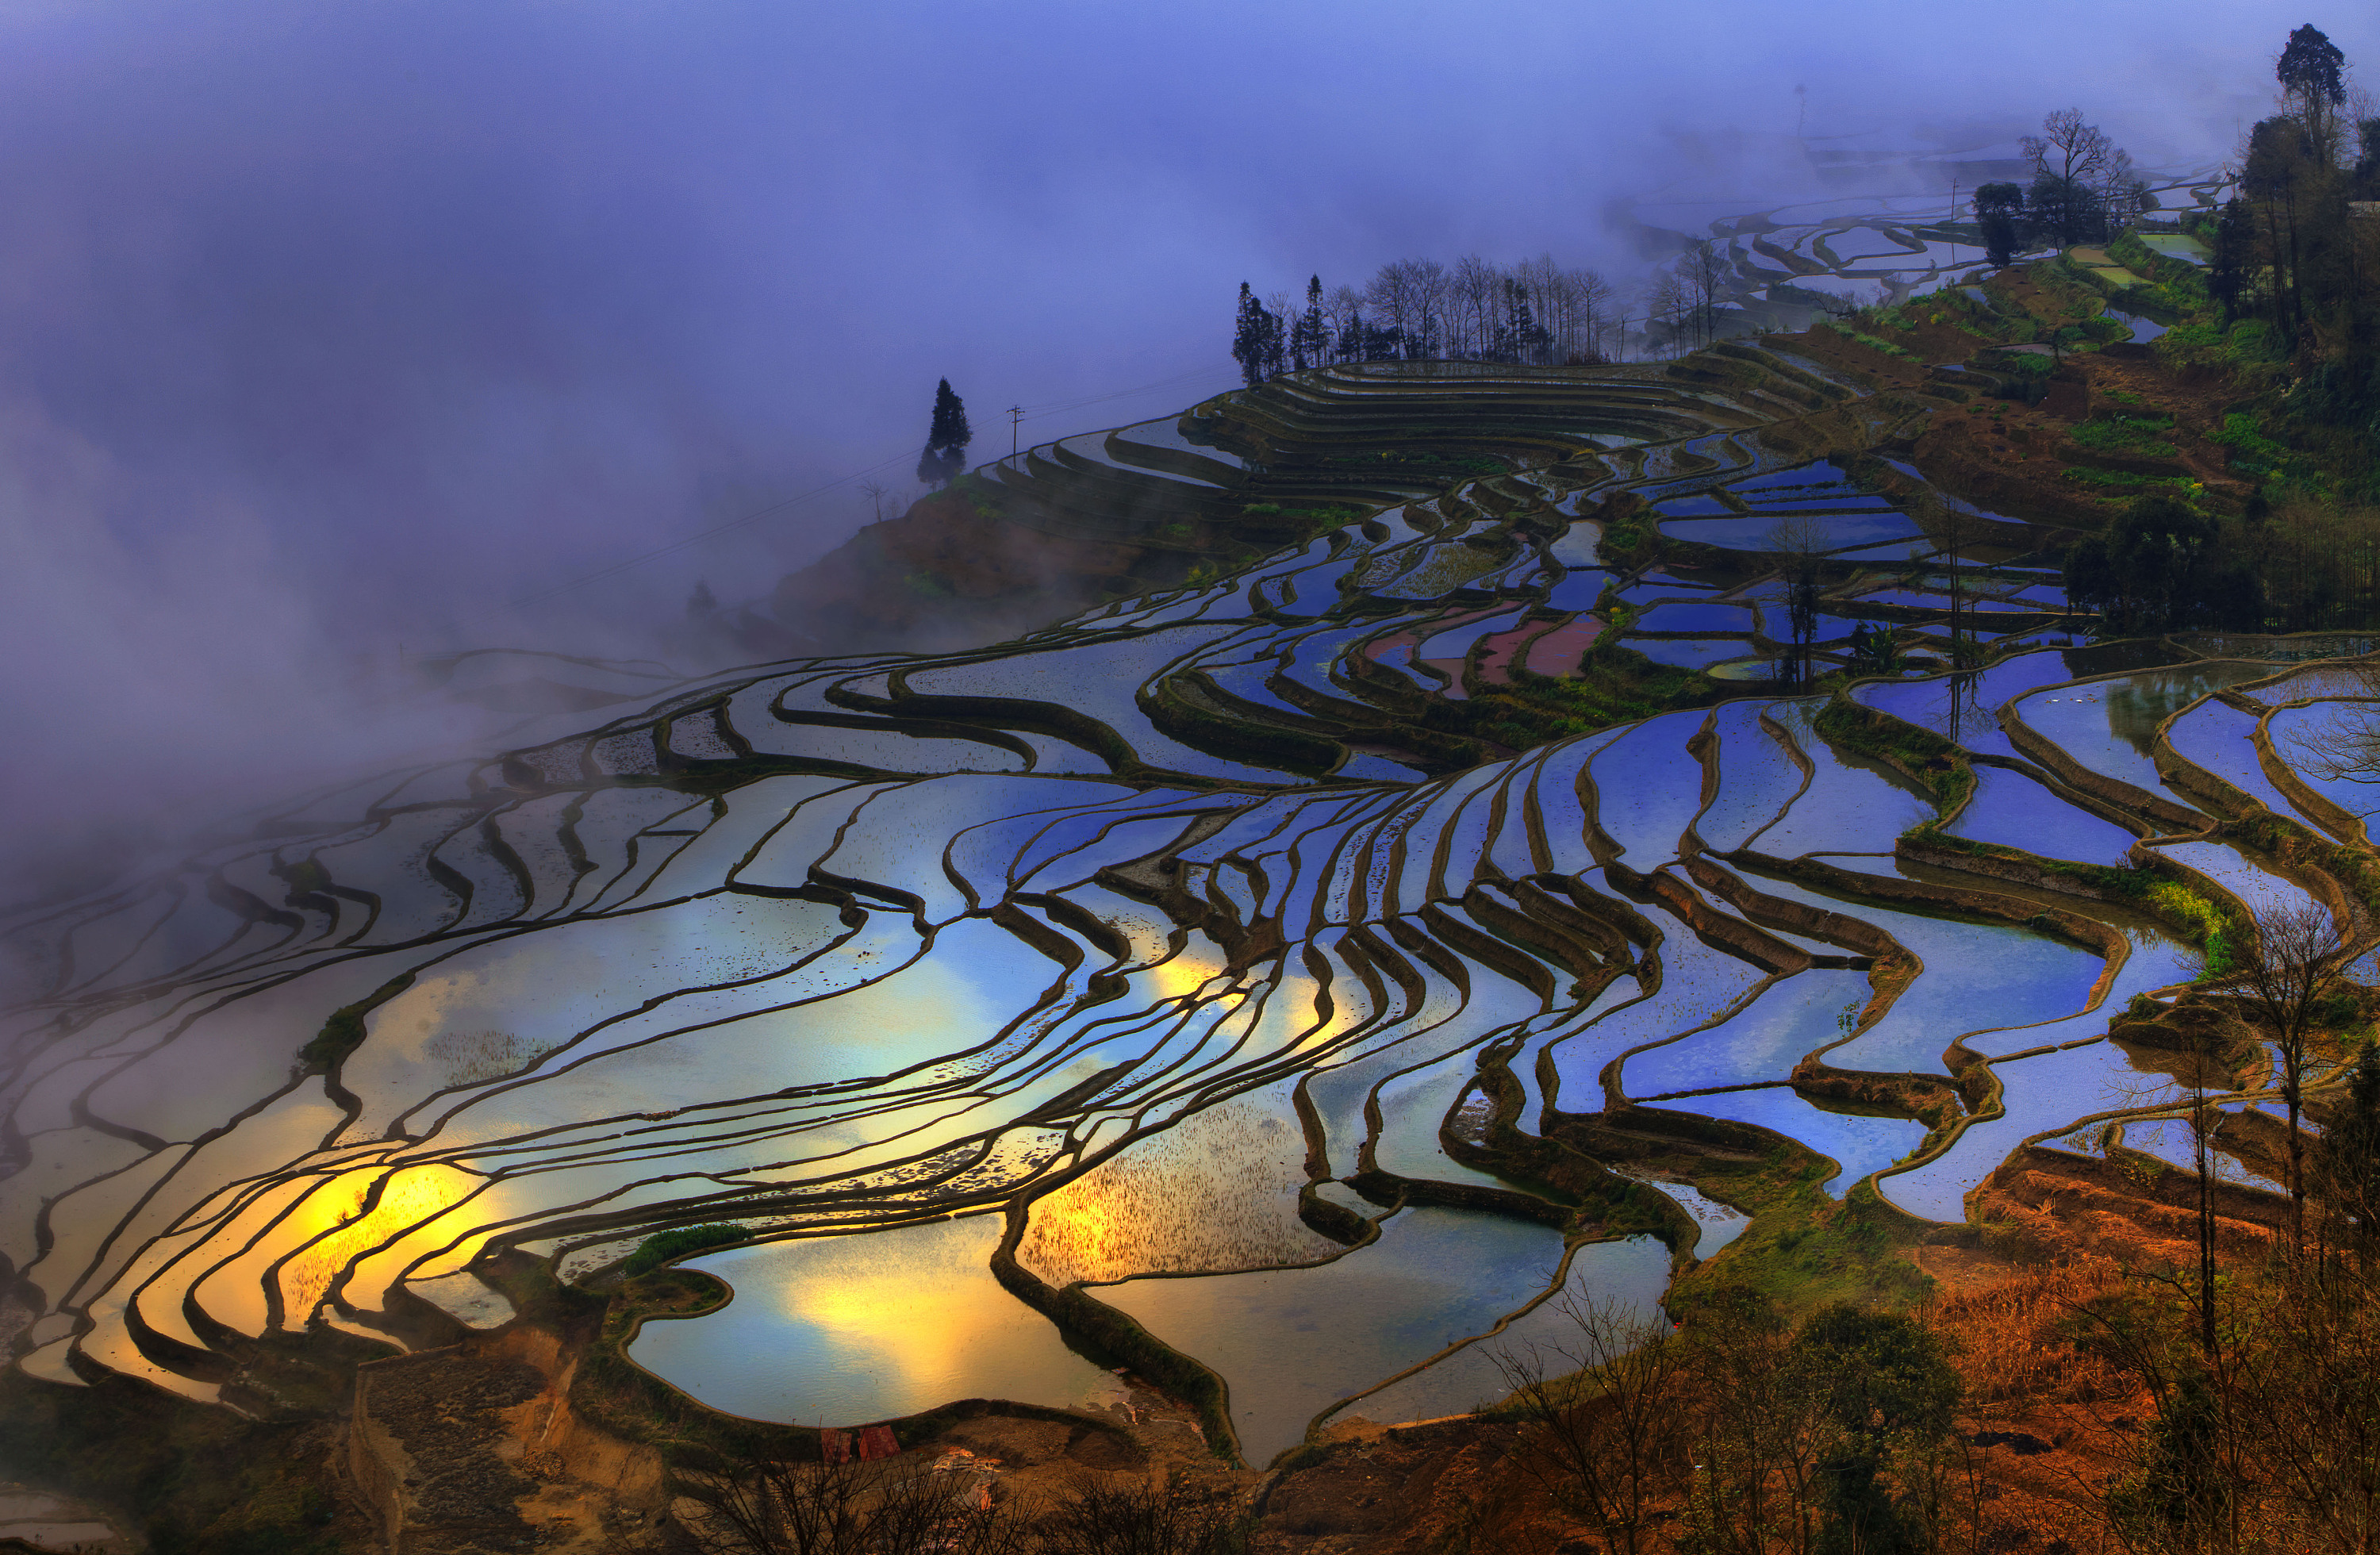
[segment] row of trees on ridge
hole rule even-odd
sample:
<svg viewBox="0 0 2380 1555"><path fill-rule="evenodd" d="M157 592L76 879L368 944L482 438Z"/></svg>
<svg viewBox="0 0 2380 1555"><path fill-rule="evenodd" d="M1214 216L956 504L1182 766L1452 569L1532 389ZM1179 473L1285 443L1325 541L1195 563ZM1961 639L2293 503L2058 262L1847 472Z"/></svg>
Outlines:
<svg viewBox="0 0 2380 1555"><path fill-rule="evenodd" d="M1284 292L1261 298L1242 283L1232 353L1251 387L1282 372L1335 363L1413 359L1458 359L1546 364L1602 362L1613 325L1614 286L1592 268L1564 268L1548 254L1505 268L1474 254L1449 265L1427 259L1398 260L1383 265L1361 289L1344 285L1325 290L1318 275L1310 278L1302 303Z"/></svg>

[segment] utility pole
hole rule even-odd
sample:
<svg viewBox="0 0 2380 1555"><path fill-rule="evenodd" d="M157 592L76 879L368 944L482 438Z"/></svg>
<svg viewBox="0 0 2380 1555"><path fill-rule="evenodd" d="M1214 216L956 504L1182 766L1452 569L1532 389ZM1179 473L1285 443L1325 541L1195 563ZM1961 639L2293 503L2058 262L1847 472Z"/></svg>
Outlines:
<svg viewBox="0 0 2380 1555"><path fill-rule="evenodd" d="M1012 418L1012 461L1017 453L1018 426L1021 422L1022 406L1012 406L1008 411Z"/></svg>
<svg viewBox="0 0 2380 1555"><path fill-rule="evenodd" d="M1958 261L1959 245L1955 236L1955 226L1958 221L1960 210L1958 199L1959 188L1958 180L1954 177L1951 187L1952 200L1950 217L1952 236L1951 245L1952 250L1951 267L1955 269Z"/></svg>

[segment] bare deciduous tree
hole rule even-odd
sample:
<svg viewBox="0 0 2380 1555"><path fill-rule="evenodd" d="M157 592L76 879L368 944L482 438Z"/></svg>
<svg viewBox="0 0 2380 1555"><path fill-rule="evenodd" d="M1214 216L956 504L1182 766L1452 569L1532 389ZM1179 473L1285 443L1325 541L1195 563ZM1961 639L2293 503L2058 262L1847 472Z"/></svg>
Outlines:
<svg viewBox="0 0 2380 1555"><path fill-rule="evenodd" d="M1691 297L1682 277L1674 269L1665 269L1657 273L1644 304L1647 316L1647 335L1653 321L1659 321L1669 332L1669 345L1674 357L1685 332L1685 321L1693 307Z"/></svg>
<svg viewBox="0 0 2380 1555"><path fill-rule="evenodd" d="M1615 295L1615 288L1601 273L1588 267L1566 272L1567 297L1563 325L1557 340L1565 360L1603 355L1597 335Z"/></svg>
<svg viewBox="0 0 2380 1555"><path fill-rule="evenodd" d="M1038 1555L1220 1555L1236 1548L1230 1504L1176 1489L1170 1491L1141 1476L1111 1476L1083 1474L1061 1491L1059 1502L1038 1520Z"/></svg>
<svg viewBox="0 0 2380 1555"><path fill-rule="evenodd" d="M1827 548L1827 532L1822 519L1804 514L1781 517L1767 529L1765 545L1779 558L1780 573L1785 585L1792 667L1788 678L1806 682L1810 675L1812 646L1816 629L1822 554Z"/></svg>
<svg viewBox="0 0 2380 1555"><path fill-rule="evenodd" d="M1593 269L1564 269L1548 253L1507 269L1474 253L1449 266L1431 260L1405 259L1384 263L1361 291L1341 286L1327 297L1323 310L1330 339L1330 356L1341 361L1379 353L1381 338L1394 341L1394 355L1408 358L1550 360L1593 359L1602 354L1614 287ZM1382 334L1366 342L1366 316ZM1723 281L1724 265L1711 285Z"/></svg>
<svg viewBox="0 0 2380 1555"><path fill-rule="evenodd" d="M1404 353L1409 357L1433 358L1439 355L1450 278L1444 266L1435 260L1406 261L1410 291L1415 314Z"/></svg>
<svg viewBox="0 0 2380 1555"><path fill-rule="evenodd" d="M2036 177L2046 175L2095 184L2117 152L2111 140L2099 128L2085 121L2080 107L2053 111L2045 117L2042 135L2023 137L2020 143L2024 155L2031 161Z"/></svg>
<svg viewBox="0 0 2380 1555"><path fill-rule="evenodd" d="M1704 239L1695 243L1677 262L1679 277L1690 304L1693 326L1698 344L1708 345L1714 336L1717 325L1717 302L1729 270L1725 249L1711 239Z"/></svg>
<svg viewBox="0 0 2380 1555"><path fill-rule="evenodd" d="M993 1507L979 1487L965 1475L943 1473L913 1459L826 1464L769 1452L710 1467L681 1466L673 1474L673 1489L694 1509L679 1518L680 1525L702 1555L1021 1555L1030 1548L1025 1517L1016 1507Z"/></svg>
<svg viewBox="0 0 2380 1555"><path fill-rule="evenodd" d="M2329 913L2315 904L2264 906L2253 910L2254 944L2240 948L2230 982L2260 1014L2271 1038L2280 1092L2288 1112L2287 1184L2292 1203L2292 1230L2294 1245L2302 1249L2305 1188L2301 1122L2302 1093L2312 1052L2311 1040L2319 1008L2343 983L2355 949L2343 941Z"/></svg>
<svg viewBox="0 0 2380 1555"><path fill-rule="evenodd" d="M1976 646L1972 640L1972 625L1964 621L1966 587L1963 567L1965 554L1981 539L1984 520L1971 506L1954 499L1946 499L1928 487L1918 494L1912 516L1943 557L1948 571L1949 628L1953 665L1964 667L1975 655Z"/></svg>
<svg viewBox="0 0 2380 1555"><path fill-rule="evenodd" d="M1366 285L1363 301L1402 341L1411 341L1418 320L1421 302L1416 295L1413 261L1393 261L1382 265Z"/></svg>
<svg viewBox="0 0 2380 1555"><path fill-rule="evenodd" d="M2324 782L2344 782L2380 787L2380 702L2344 701L2326 705L2321 719L2301 719L2283 737L2291 765ZM2356 666L2363 682L2362 694L2380 698L2380 665L2363 663ZM2354 812L2363 818L2380 812L2380 803L2372 809Z"/></svg>
<svg viewBox="0 0 2380 1555"><path fill-rule="evenodd" d="M1559 1309L1576 1328L1574 1342L1492 1356L1512 1393L1508 1405L1522 1420L1522 1464L1557 1505L1595 1529L1615 1551L1630 1555L1650 1550L1654 1512L1684 1485L1686 1432L1673 1385L1684 1353L1666 1322L1640 1318L1614 1301L1585 1305L1565 1294Z"/></svg>
<svg viewBox="0 0 2380 1555"><path fill-rule="evenodd" d="M1324 300L1324 314L1330 331L1332 354L1337 360L1361 360L1363 354L1362 338L1365 301L1363 296L1351 286L1342 285L1331 289Z"/></svg>

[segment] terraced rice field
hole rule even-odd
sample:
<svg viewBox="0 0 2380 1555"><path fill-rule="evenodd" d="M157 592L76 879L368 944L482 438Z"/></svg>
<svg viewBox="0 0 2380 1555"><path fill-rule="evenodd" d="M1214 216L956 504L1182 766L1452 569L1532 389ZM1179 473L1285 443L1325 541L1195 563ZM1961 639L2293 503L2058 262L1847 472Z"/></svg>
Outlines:
<svg viewBox="0 0 2380 1555"><path fill-rule="evenodd" d="M1008 645L957 655L798 661L659 690L644 711L480 761L398 772L263 810L142 881L5 925L42 991L9 1013L0 1254L38 1304L18 1365L61 1383L105 1367L203 1400L239 1381L257 1336L322 1323L402 1342L431 1307L481 1327L511 1312L475 1270L507 1248L594 1279L659 1230L734 1222L741 1245L698 1258L736 1291L718 1313L645 1327L634 1358L714 1408L805 1424L857 1424L985 1392L1067 1404L1108 1386L1045 1315L1059 1292L1122 1312L1227 1385L1239 1451L1261 1460L1343 1411L1397 1419L1463 1408L1493 1391L1484 1339L1524 1334L1559 1289L1651 1304L1675 1263L1724 1248L1743 1218L1710 1191L1596 1157L1595 1128L1695 1129L1752 1154L1796 1139L1916 1217L1960 1219L1963 1194L2020 1142L2170 1112L2171 1097L2105 1035L2110 1012L2194 975L2186 931L2073 896L2056 923L1988 870L2146 862L2216 904L2300 891L2208 828L2270 809L2313 833L2361 841L2349 794L2291 772L2292 730L2367 703L2370 684L2287 641L2025 647L2074 629L2019 522L1956 586L2005 605L1992 667L1949 674L1941 627L1952 581L1914 521L1921 471L1816 463L1772 431L1826 416L1833 437L1878 442L1913 413L1778 353L1730 346L1737 388L1687 392L1659 370L1330 370L1002 465L1044 523L1091 523L1105 500L1193 513L1237 479L1311 480L1370 513L1203 587L1119 602ZM1927 769L1884 761L1767 673L1783 629L1764 524L1815 514L1850 549L1880 529L1906 546L1828 591L1826 621L1897 632L1911 665L1838 705L1884 729L1941 735L1982 781L1946 805ZM1520 749L1432 730L1432 709L1605 651L1604 583L1648 603L1623 640L1751 666L1699 706ZM1513 471L1412 491L1327 463L1415 424L1475 429ZM1661 504L1670 532L1730 525L1671 571L1600 570L1591 512L1622 492ZM1839 1100L1843 1075L1950 1078L1977 1064L1994 1076L1935 1125Z"/></svg>
<svg viewBox="0 0 2380 1555"><path fill-rule="evenodd" d="M1948 194L1886 198L1853 196L1742 214L1730 211L1702 227L1712 208L1647 206L1643 218L1671 225L1690 237L1715 237L1728 270L1721 289L1725 301L1758 327L1802 328L1815 313L1815 296L1864 304L1882 295L1895 300L1981 281L1990 273L1974 231L1973 211L1962 202L1955 206ZM2223 168L2180 169L2154 177L2153 196L2166 213L2214 203L2227 189ZM2204 264L2206 249L2195 240L2171 232L2143 235L2150 248L2168 257ZM2107 265L2104 253L2087 262Z"/></svg>

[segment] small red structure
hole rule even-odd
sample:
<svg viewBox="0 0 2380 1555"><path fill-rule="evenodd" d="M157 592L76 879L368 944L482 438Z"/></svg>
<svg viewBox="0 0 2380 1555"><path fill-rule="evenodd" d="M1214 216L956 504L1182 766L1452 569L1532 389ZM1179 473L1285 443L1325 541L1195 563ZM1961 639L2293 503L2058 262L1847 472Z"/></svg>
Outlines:
<svg viewBox="0 0 2380 1555"><path fill-rule="evenodd" d="M858 1434L857 1455L862 1461L877 1461L893 1458L902 1452L891 1427L885 1424L863 1427Z"/></svg>
<svg viewBox="0 0 2380 1555"><path fill-rule="evenodd" d="M820 1442L822 1463L831 1465L838 1465L850 1463L852 1455L850 1432L837 1428L822 1427L820 1434Z"/></svg>

